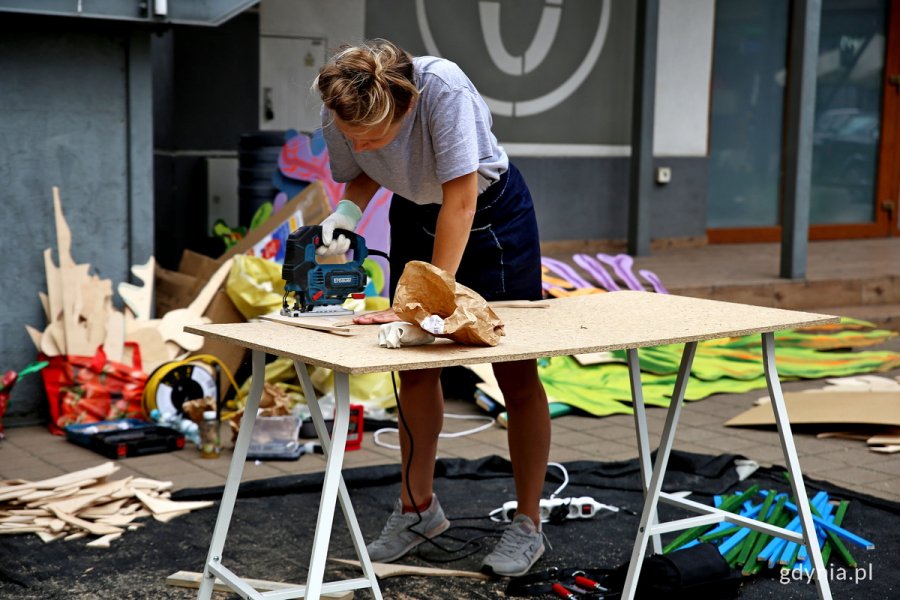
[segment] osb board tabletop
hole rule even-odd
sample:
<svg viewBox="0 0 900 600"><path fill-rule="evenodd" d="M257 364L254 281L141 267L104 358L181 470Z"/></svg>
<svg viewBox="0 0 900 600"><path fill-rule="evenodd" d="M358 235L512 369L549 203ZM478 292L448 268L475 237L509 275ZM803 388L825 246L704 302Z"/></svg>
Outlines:
<svg viewBox="0 0 900 600"><path fill-rule="evenodd" d="M443 339L429 345L394 349L380 348L377 342L378 325L352 325L351 330L357 335L343 336L271 322L213 324L184 328L188 332L347 373L355 374L486 363L654 346L777 331L805 326L839 322L840 317L647 292L622 291L549 300L549 308L496 308L505 326L505 335L497 347L463 346Z"/></svg>

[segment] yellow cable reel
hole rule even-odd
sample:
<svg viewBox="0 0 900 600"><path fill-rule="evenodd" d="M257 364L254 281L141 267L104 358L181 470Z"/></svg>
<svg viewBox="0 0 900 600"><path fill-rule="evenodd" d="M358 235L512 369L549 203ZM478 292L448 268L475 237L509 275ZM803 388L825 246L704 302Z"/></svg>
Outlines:
<svg viewBox="0 0 900 600"><path fill-rule="evenodd" d="M219 390L213 367L218 366L224 373L234 388L238 387L229 369L216 357L208 354L192 356L180 361L171 361L160 366L149 376L143 394L142 403L145 414L148 418L154 409L162 413L171 413L182 414L182 405L187 401L209 397L219 402Z"/></svg>

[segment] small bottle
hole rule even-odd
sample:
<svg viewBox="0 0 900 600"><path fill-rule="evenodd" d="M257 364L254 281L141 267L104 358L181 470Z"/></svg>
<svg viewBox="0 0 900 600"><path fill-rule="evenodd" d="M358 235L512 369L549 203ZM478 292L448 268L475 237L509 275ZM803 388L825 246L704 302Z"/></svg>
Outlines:
<svg viewBox="0 0 900 600"><path fill-rule="evenodd" d="M202 458L218 458L220 451L219 428L220 430L219 421L215 410L203 411L203 420L200 426L200 449Z"/></svg>

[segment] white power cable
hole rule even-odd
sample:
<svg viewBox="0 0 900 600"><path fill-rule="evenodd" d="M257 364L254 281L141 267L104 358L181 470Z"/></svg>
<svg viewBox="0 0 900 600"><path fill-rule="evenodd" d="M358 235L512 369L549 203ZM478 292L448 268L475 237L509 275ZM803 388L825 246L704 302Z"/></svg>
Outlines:
<svg viewBox="0 0 900 600"><path fill-rule="evenodd" d="M482 425L458 432L446 433L443 432L439 434L439 438L449 439L462 437L475 434L492 427L495 423L495 419L491 417L476 415L467 415L445 414L446 418L461 420L474 420L485 421ZM401 449L399 445L392 444L385 442L380 439L383 434L399 434L399 428L382 428L374 432L373 437L373 441L377 446L397 450Z"/></svg>
<svg viewBox="0 0 900 600"><path fill-rule="evenodd" d="M566 469L562 464L554 462L549 462L548 467L555 467L562 472L563 482L553 493L551 493L548 500L540 500L542 511L544 510L544 505L549 506L554 501L556 497L569 483L569 477ZM504 503L504 506L493 510L488 515L491 520L497 522L501 522L505 519L496 517L502 513L505 517L510 509L514 512L516 507L516 501ZM506 518L507 522L512 518Z"/></svg>
<svg viewBox="0 0 900 600"><path fill-rule="evenodd" d="M563 477L563 481L562 485L550 494L550 500L554 499L567 485L569 483L569 479L567 471L563 465L559 463L551 462L548 463L548 467L551 466L558 468L562 473Z"/></svg>

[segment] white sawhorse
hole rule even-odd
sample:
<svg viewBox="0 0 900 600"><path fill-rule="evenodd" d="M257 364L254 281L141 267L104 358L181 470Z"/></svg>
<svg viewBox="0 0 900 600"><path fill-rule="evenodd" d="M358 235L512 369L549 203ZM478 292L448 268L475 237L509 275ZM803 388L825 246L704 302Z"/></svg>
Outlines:
<svg viewBox="0 0 900 600"><path fill-rule="evenodd" d="M275 591L259 592L223 565L222 555L261 397L265 378L265 352L253 349L252 360L252 382L228 474L198 594L198 600L210 600L216 577L242 598L256 600L285 600L299 598L318 600L322 594L370 588L376 600L382 600L380 589L341 473L349 422L349 377L347 373L334 372L335 411L332 432L330 437L305 364L295 360L295 368L300 378L316 432L326 457L324 480L306 585ZM363 572L364 577L334 582L323 582L325 566L334 518L335 504L339 500Z"/></svg>
<svg viewBox="0 0 900 600"><path fill-rule="evenodd" d="M686 343L656 458L651 473L649 442L641 386L637 349L627 349L642 478L645 490L645 501L621 600L633 600L643 561L647 553L648 544L652 540L654 552L662 552L659 537L662 534L725 521L806 545L813 564L819 600L831 600L828 573L823 562L807 494L801 473L775 363L774 333L762 333L762 349L765 375L781 443L802 525L801 534L665 493L661 490L696 348L697 342ZM657 518L657 508L660 501L702 515L675 520L660 524Z"/></svg>

